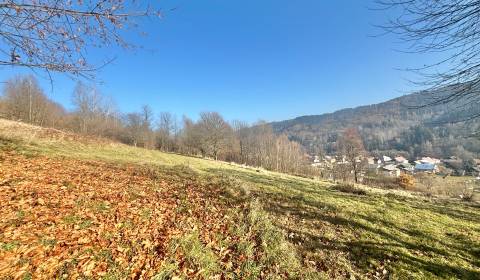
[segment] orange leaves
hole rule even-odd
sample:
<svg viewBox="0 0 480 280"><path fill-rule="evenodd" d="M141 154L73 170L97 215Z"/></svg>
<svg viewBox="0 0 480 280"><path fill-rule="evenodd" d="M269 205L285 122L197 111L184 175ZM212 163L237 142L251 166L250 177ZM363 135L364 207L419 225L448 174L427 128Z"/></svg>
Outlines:
<svg viewBox="0 0 480 280"><path fill-rule="evenodd" d="M198 228L201 240L215 251L221 261L230 262L231 249L218 245L218 235L226 235L229 221L225 217L222 206L214 199L218 191L208 186L200 186L195 177L180 170L167 170L162 173L131 165L121 166L99 162L43 157L25 157L14 152L1 152L2 161L0 167L0 217L0 278L9 277L20 279L29 275L34 279L52 279L58 276L74 279L84 276L97 278L113 274L126 278L152 278L169 256L169 245L172 239L189 233L193 227ZM191 275L201 275L199 271L194 270ZM224 266L231 268L235 264L229 263Z"/></svg>

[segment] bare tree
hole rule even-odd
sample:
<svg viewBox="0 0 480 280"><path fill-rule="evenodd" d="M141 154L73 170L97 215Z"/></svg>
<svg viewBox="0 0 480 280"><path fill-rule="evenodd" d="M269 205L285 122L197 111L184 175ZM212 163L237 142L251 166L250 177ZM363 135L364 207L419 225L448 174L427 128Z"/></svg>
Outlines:
<svg viewBox="0 0 480 280"><path fill-rule="evenodd" d="M2 44L0 48L0 65L7 65L20 66L49 71L65 72L76 75L91 77L93 73L100 65L95 66L88 62L87 53L88 48L117 45L123 47L130 46L123 38L121 30L136 26L133 18L151 15L158 15L157 12L141 5L142 1L110 0L59 1L51 0L24 1L20 0L5 0L0 3L0 20L1 24L0 37Z"/></svg>
<svg viewBox="0 0 480 280"><path fill-rule="evenodd" d="M195 155L200 154L205 157L206 153L202 144L202 134L198 125L188 117L184 116L183 119L183 126L181 138L181 152L188 154Z"/></svg>
<svg viewBox="0 0 480 280"><path fill-rule="evenodd" d="M201 131L202 137L202 141L205 151L213 156L217 160L220 153L225 151L232 136L232 129L219 113L215 112L204 112L200 114L200 119L198 125Z"/></svg>
<svg viewBox="0 0 480 280"><path fill-rule="evenodd" d="M250 132L248 124L244 121L234 120L232 123L232 127L234 134L235 132L236 139L238 143L238 148L239 158L236 160L242 163L246 163L247 161L247 143Z"/></svg>
<svg viewBox="0 0 480 280"><path fill-rule="evenodd" d="M142 118L141 123L141 136L144 148L148 148L150 149L154 148L155 144L154 143L155 141L152 129L154 115L153 111L150 106L146 105L143 105L140 113Z"/></svg>
<svg viewBox="0 0 480 280"><path fill-rule="evenodd" d="M377 0L381 8L392 11L395 16L383 27L386 31L396 34L407 44L407 51L417 53L443 53L445 57L435 63L417 68L410 69L423 76L417 83L427 87L431 93L431 98L423 104L416 104L412 106L417 108L442 104L454 104L464 113L458 121L465 121L480 117L479 103L480 97L480 1L474 0Z"/></svg>
<svg viewBox="0 0 480 280"><path fill-rule="evenodd" d="M141 114L139 113L130 113L125 115L124 119L125 127L124 142L125 142L136 147L138 146L136 145L143 145L142 141L143 139L142 135L144 127L143 122L143 118Z"/></svg>
<svg viewBox="0 0 480 280"><path fill-rule="evenodd" d="M157 147L162 150L167 151L172 151L174 148L178 131L178 127L176 117L172 114L168 112L161 112L158 119L157 130L156 135L157 133Z"/></svg>
<svg viewBox="0 0 480 280"><path fill-rule="evenodd" d="M6 117L12 119L19 120L33 124L42 125L45 123L49 107L53 106L40 88L36 79L32 76L21 77L19 76L6 82L3 96L4 102L4 108Z"/></svg>
<svg viewBox="0 0 480 280"><path fill-rule="evenodd" d="M74 106L74 113L78 122L77 127L80 132L85 134L92 133L97 126L96 122L100 117L102 109L102 105L103 99L101 93L94 88L89 87L79 81L76 86L73 92L72 98L72 102Z"/></svg>
<svg viewBox="0 0 480 280"><path fill-rule="evenodd" d="M347 128L339 140L338 146L339 150L341 156L345 156L346 162L351 168L350 172L353 172L355 182L358 183L360 173L364 164L362 157L364 155L365 151L362 139L357 129L353 128Z"/></svg>

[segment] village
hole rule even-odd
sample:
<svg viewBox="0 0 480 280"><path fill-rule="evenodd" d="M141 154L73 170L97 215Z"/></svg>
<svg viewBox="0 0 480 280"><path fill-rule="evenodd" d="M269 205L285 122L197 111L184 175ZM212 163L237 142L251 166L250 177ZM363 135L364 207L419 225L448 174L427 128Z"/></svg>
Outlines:
<svg viewBox="0 0 480 280"><path fill-rule="evenodd" d="M411 175L418 174L436 174L444 176L468 176L480 179L480 159L475 159L466 161L454 156L446 159L440 159L426 156L418 158L414 160L410 160L400 155L393 157L384 155L380 156L376 156L358 157L356 160L358 164L362 166L362 175L368 174L392 177L398 177L402 174L407 174ZM349 164L345 156L337 155L326 155L324 156L313 156L311 166L320 169L332 169L336 167Z"/></svg>

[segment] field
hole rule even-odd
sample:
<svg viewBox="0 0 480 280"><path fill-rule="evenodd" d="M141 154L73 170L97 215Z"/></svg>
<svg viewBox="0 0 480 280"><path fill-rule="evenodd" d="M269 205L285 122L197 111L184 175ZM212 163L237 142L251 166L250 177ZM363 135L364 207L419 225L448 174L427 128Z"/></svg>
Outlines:
<svg viewBox="0 0 480 280"><path fill-rule="evenodd" d="M99 139L92 139L58 131L43 129L0 119L0 215L0 279L276 279L480 279L480 206L474 203L420 196L409 192L360 187L354 191L324 182L225 163L131 147Z"/></svg>

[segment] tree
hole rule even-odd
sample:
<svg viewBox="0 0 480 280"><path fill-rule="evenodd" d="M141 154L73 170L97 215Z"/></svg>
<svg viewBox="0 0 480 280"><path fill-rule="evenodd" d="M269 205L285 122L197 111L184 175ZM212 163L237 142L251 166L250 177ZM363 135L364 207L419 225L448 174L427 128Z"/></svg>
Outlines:
<svg viewBox="0 0 480 280"><path fill-rule="evenodd" d="M150 149L154 148L154 142L155 142L153 133L152 129L153 121L153 115L154 117L153 111L150 106L146 105L143 105L141 109L141 133L140 137L142 138L143 146L144 148L148 148Z"/></svg>
<svg viewBox="0 0 480 280"><path fill-rule="evenodd" d="M102 114L102 106L103 98L99 91L98 92L95 88L87 87L84 83L78 82L73 92L72 98L72 102L74 106L74 113L78 120L77 129L82 133L86 134L94 132L95 128L98 128L98 122Z"/></svg>
<svg viewBox="0 0 480 280"><path fill-rule="evenodd" d="M156 135L157 139L157 147L164 151L170 151L174 150L174 146L176 145L176 139L178 132L178 128L177 121L176 117L172 114L168 112L161 112L158 119Z"/></svg>
<svg viewBox="0 0 480 280"><path fill-rule="evenodd" d="M453 104L463 112L457 121L465 121L480 117L480 111L477 104L480 100L480 2L475 0L377 0L381 8L393 11L397 16L393 17L383 28L387 31L395 34L408 44L408 51L419 53L441 53L445 55L443 59L435 63L418 68L410 69L426 78L419 81L419 84L429 87L433 98L422 104L412 106L418 108L442 104Z"/></svg>
<svg viewBox="0 0 480 280"><path fill-rule="evenodd" d="M225 151L228 147L229 141L231 141L233 132L230 126L223 118L219 113L215 112L204 112L200 114L200 119L198 123L199 128L201 132L203 148L207 153L213 156L216 161L220 153Z"/></svg>
<svg viewBox="0 0 480 280"><path fill-rule="evenodd" d="M127 27L135 27L134 18L151 15L159 15L154 11L140 6L141 1L111 0L60 1L52 0L26 1L16 0L5 0L0 3L0 21L2 25L0 32L0 38L3 43L0 48L0 65L9 65L40 69L90 77L97 68L102 65L94 66L87 61L87 52L90 48L117 45L123 47L129 47L128 43L123 39L121 31Z"/></svg>
<svg viewBox="0 0 480 280"><path fill-rule="evenodd" d="M19 76L6 82L3 96L4 108L6 117L12 119L26 122L37 125L44 125L47 120L48 110L54 107L53 102L50 102L39 86L37 80L32 76L19 77Z"/></svg>
<svg viewBox="0 0 480 280"><path fill-rule="evenodd" d="M247 143L250 132L249 126L246 122L237 120L232 121L232 128L238 142L238 148L239 158L236 160L242 163L246 163L247 161L247 149L248 151Z"/></svg>
<svg viewBox="0 0 480 280"><path fill-rule="evenodd" d="M183 116L183 127L181 137L181 152L188 154L194 155L198 155L199 152L203 156L205 156L206 152L203 148L202 141L202 135L199 126L193 122L189 117Z"/></svg>
<svg viewBox="0 0 480 280"><path fill-rule="evenodd" d="M136 145L142 144L143 136L142 138L144 128L142 115L139 113L129 113L124 116L125 129L125 142L136 147L138 146Z"/></svg>
<svg viewBox="0 0 480 280"><path fill-rule="evenodd" d="M364 155L365 151L362 139L357 129L353 128L347 128L344 132L339 140L339 151L342 157L344 156L354 175L354 179L356 183L358 183L359 175L363 167L363 161L362 156Z"/></svg>

